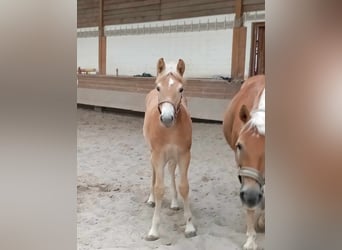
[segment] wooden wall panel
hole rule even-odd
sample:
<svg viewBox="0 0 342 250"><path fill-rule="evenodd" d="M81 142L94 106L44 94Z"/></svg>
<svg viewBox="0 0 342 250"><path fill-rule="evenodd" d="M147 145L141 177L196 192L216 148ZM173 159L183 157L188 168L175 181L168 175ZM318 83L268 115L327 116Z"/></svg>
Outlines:
<svg viewBox="0 0 342 250"><path fill-rule="evenodd" d="M78 0L77 3L77 26L78 28L87 27L93 27L98 26L99 14L99 0Z"/></svg>
<svg viewBox="0 0 342 250"><path fill-rule="evenodd" d="M211 15L235 13L235 0L153 0L104 0L104 25L126 24L130 23L151 21L164 20ZM78 28L98 26L99 10L99 0L77 0L77 18ZM243 12L249 11L264 10L265 8L265 0L243 0Z"/></svg>

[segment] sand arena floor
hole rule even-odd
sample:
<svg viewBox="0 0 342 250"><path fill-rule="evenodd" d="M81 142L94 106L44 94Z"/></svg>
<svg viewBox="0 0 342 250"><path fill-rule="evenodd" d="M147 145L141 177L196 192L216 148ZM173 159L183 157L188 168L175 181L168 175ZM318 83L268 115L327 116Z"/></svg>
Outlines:
<svg viewBox="0 0 342 250"><path fill-rule="evenodd" d="M183 215L183 209L176 211L170 210L170 180L168 171L165 171L165 180L166 190L162 207L160 231L160 240L150 242L143 240L151 225L153 210L145 203L149 194L151 178L151 167L149 161L150 155L142 134L143 117L130 114L107 112L99 112L78 107L78 141L77 154L78 160L77 211L78 249L105 249L110 250L129 249L146 250L150 249L185 250L196 249L221 250L240 249L246 239L244 212L238 195L239 187L233 153L228 147L224 139L221 124L193 122L193 137L192 156L189 173L190 193L190 199L194 225L197 229L197 236L189 239L184 237L184 231L185 223ZM264 234L257 233L257 242L261 250L264 245Z"/></svg>

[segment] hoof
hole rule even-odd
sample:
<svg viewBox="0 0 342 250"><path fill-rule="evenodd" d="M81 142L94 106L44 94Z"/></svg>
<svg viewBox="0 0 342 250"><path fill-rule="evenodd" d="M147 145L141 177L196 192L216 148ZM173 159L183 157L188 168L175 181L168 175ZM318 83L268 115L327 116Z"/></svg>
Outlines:
<svg viewBox="0 0 342 250"><path fill-rule="evenodd" d="M195 237L197 235L196 231L191 231L189 232L185 232L185 237L188 238Z"/></svg>
<svg viewBox="0 0 342 250"><path fill-rule="evenodd" d="M155 202L149 201L147 201L147 204L148 206L153 208L154 206L155 208Z"/></svg>
<svg viewBox="0 0 342 250"><path fill-rule="evenodd" d="M180 207L176 206L172 207L172 205L170 208L175 211L181 210L180 209Z"/></svg>
<svg viewBox="0 0 342 250"><path fill-rule="evenodd" d="M243 250L257 250L257 246L255 242L249 242L251 243L247 243L243 246Z"/></svg>
<svg viewBox="0 0 342 250"><path fill-rule="evenodd" d="M157 236L151 235L147 235L145 238L146 241L154 241L159 239L159 237Z"/></svg>
<svg viewBox="0 0 342 250"><path fill-rule="evenodd" d="M263 231L264 233L265 229L265 218L264 216L260 216L258 219L257 224L257 228L259 231Z"/></svg>

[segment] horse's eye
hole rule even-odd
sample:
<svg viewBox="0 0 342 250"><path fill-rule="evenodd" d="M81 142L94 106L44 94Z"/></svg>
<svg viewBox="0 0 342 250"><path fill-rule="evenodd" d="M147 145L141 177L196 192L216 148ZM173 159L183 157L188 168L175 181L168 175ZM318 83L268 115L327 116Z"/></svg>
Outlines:
<svg viewBox="0 0 342 250"><path fill-rule="evenodd" d="M160 90L160 87L158 86L157 85L156 89L159 93Z"/></svg>
<svg viewBox="0 0 342 250"><path fill-rule="evenodd" d="M240 150L242 149L242 146L239 142L236 146L237 149Z"/></svg>
<svg viewBox="0 0 342 250"><path fill-rule="evenodd" d="M184 89L183 88L182 86L179 90L180 93L182 93Z"/></svg>

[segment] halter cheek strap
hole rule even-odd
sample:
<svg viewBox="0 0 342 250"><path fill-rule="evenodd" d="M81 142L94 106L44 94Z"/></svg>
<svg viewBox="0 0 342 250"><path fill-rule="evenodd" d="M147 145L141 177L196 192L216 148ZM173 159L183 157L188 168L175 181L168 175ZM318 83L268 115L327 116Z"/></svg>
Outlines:
<svg viewBox="0 0 342 250"><path fill-rule="evenodd" d="M242 177L247 177L251 178L255 180L259 183L261 187L265 185L265 179L260 173L260 172L253 168L249 167L240 167L238 174L238 176L241 184L242 182Z"/></svg>

